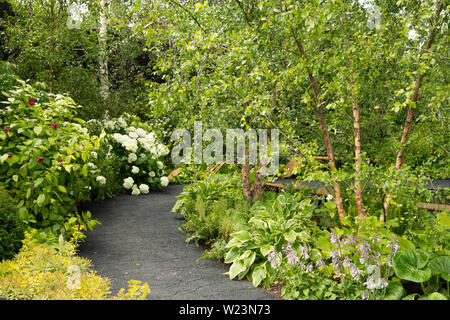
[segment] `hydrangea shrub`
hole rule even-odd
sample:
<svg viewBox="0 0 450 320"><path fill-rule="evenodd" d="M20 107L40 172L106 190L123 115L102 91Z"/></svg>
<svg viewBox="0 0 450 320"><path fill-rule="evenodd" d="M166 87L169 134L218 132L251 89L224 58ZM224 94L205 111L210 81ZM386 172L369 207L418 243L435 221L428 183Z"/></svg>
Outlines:
<svg viewBox="0 0 450 320"><path fill-rule="evenodd" d="M108 146L108 158L114 157L120 163L120 167L117 171L117 179L121 182L121 186L125 189L131 191L132 195L148 194L152 190L167 186L169 182L164 169L163 157L169 153L169 149L159 141L149 125L144 123L140 122L139 118L125 114L118 118L110 120L91 120L87 122L88 127L90 131L99 135ZM102 177L97 179L103 181Z"/></svg>

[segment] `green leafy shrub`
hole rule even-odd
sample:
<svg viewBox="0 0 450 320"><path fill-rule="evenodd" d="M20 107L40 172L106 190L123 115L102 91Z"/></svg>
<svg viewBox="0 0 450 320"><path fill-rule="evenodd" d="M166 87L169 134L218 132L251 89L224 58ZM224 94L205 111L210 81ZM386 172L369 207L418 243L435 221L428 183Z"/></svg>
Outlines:
<svg viewBox="0 0 450 320"><path fill-rule="evenodd" d="M19 80L21 85L5 93L7 100L0 112L0 178L18 203L17 215L28 225L55 234L69 232L75 223L84 224L91 229L96 223L91 217L89 212L79 214L77 208L81 202L89 200L92 186L98 184L95 179L98 173L95 169L92 153L99 148L99 141L89 136L86 129L81 127L82 120L76 118L76 111L79 107L71 98L45 92L45 85L39 84L31 85Z"/></svg>
<svg viewBox="0 0 450 320"><path fill-rule="evenodd" d="M241 188L241 183L238 176L232 176L218 174L208 176L207 178L185 187L182 194L178 196L178 200L171 211L184 216L184 223L180 224L180 229L188 234L187 241L198 241L202 240L208 243L221 239L228 239L231 232L237 231L235 222L241 214L245 214L245 210L249 210L248 200L243 199ZM244 213L234 209L239 208Z"/></svg>
<svg viewBox="0 0 450 320"><path fill-rule="evenodd" d="M58 244L51 246L38 243L35 238L36 229L27 233L22 248L13 260L6 260L0 263L0 296L6 299L19 300L70 300L137 299L145 299L150 290L147 283L143 284L135 279L129 282L130 289L126 291L123 288L115 298L110 295L110 280L99 276L91 268L90 260L76 256L75 251L77 246L75 240L65 241L61 236Z"/></svg>
<svg viewBox="0 0 450 320"><path fill-rule="evenodd" d="M18 84L18 78L15 74L13 70L13 65L9 63L4 61L0 61L0 87L2 91L7 91L11 89ZM4 101L7 97L0 92L0 101Z"/></svg>
<svg viewBox="0 0 450 320"><path fill-rule="evenodd" d="M433 254L444 255L450 255L450 216L449 212L441 212L439 213L425 213L421 216L419 228L412 229L407 231L408 238L415 246Z"/></svg>
<svg viewBox="0 0 450 320"><path fill-rule="evenodd" d="M0 185L0 261L4 259L10 259L17 253L21 246L24 238L24 225L20 218L16 215L16 208L14 201L2 185Z"/></svg>
<svg viewBox="0 0 450 320"><path fill-rule="evenodd" d="M302 198L301 194L281 194L275 197L274 193L266 193L264 199L255 203L250 210L250 218L246 227L239 231L231 234L231 240L227 243L228 252L225 258L225 263L232 263L229 272L230 279L237 277L241 279L247 276L257 287L264 279L268 285L276 279L276 269L271 262L280 251L287 247L291 247L297 250L312 241L314 233L318 231L316 224L310 219L314 208L311 200Z"/></svg>

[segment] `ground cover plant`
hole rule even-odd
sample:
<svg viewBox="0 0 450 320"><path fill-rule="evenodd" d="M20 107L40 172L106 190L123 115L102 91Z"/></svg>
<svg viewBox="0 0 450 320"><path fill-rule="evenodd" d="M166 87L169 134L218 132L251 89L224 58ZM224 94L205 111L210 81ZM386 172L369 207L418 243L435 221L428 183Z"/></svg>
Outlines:
<svg viewBox="0 0 450 320"><path fill-rule="evenodd" d="M260 200L244 199L241 185L237 175L213 175L185 187L172 211L183 216L184 220L180 226L181 230L187 233L186 240L210 245L202 258L214 258L230 265L228 274L230 278L247 279L255 286L270 287L281 283L281 297L285 299L394 299L449 299L446 279L448 271L449 214L445 212L422 219L423 225L415 231L402 233L395 223L389 224L381 222L374 216L362 219L358 216L338 221L335 204L331 200L319 204L310 197L310 189L295 190L291 188L282 193L264 192ZM435 253L422 250L432 247Z"/></svg>
<svg viewBox="0 0 450 320"><path fill-rule="evenodd" d="M110 290L110 279L99 277L92 269L90 262L86 259L76 256L77 234L69 241L65 241L61 236L57 244L48 245L44 244L39 244L33 235L38 230L34 230L26 233L21 250L12 260L5 260L0 262L0 296L7 299L18 300L101 300L109 299L128 300L144 300L150 291L147 283L143 284L139 281L131 280L127 291L121 289L117 296L112 296Z"/></svg>

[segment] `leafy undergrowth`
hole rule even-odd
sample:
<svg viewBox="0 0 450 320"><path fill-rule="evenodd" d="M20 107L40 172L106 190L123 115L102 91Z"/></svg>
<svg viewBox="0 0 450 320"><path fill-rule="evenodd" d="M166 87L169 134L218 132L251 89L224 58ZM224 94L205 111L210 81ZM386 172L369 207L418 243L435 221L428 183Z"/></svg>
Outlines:
<svg viewBox="0 0 450 320"><path fill-rule="evenodd" d="M444 212L434 216L421 211L420 226L403 233L395 232L397 224L386 224L378 220L376 216L369 216L365 219L351 218L337 220L334 202L326 201L316 205L307 189L299 190L288 189L283 193L265 192L259 201L243 198L239 176L216 174L185 187L172 211L183 216L184 221L179 228L187 234L187 241L194 241L207 249L202 257L216 259L229 266L229 278L248 279L255 286L262 286L278 293L284 299L324 299L328 300L381 299L448 299L449 259L449 214Z"/></svg>
<svg viewBox="0 0 450 320"><path fill-rule="evenodd" d="M121 289L117 296L112 296L110 289L110 279L99 277L91 268L90 260L76 256L76 240L65 241L61 236L57 245L39 244L34 236L37 230L27 232L21 249L13 260L5 260L0 263L0 297L12 300L136 300L145 300L150 291L148 284L134 280L130 280L128 290Z"/></svg>

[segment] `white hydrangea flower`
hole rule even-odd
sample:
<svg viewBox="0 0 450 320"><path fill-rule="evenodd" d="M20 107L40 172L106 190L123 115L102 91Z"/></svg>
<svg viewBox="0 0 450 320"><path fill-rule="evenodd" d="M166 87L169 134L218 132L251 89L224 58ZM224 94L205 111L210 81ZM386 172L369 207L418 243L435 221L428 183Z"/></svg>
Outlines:
<svg viewBox="0 0 450 320"><path fill-rule="evenodd" d="M163 187L167 187L169 183L169 181L167 177L161 177L161 186Z"/></svg>
<svg viewBox="0 0 450 320"><path fill-rule="evenodd" d="M155 175L156 175L154 171L150 171L152 172L149 172L149 176L151 177L155 177Z"/></svg>
<svg viewBox="0 0 450 320"><path fill-rule="evenodd" d="M139 173L139 168L135 166L132 166L132 170L131 170L133 174L135 174Z"/></svg>
<svg viewBox="0 0 450 320"><path fill-rule="evenodd" d="M94 159L97 159L98 156L96 152L95 151L91 151L91 154Z"/></svg>
<svg viewBox="0 0 450 320"><path fill-rule="evenodd" d="M127 126L127 124L125 120L121 117L117 120L117 121L122 128L126 128Z"/></svg>
<svg viewBox="0 0 450 320"><path fill-rule="evenodd" d="M130 153L128 157L128 163L131 163L137 160L137 155L134 153Z"/></svg>
<svg viewBox="0 0 450 320"><path fill-rule="evenodd" d="M139 137L137 133L135 132L131 132L127 135L131 138L136 139Z"/></svg>
<svg viewBox="0 0 450 320"><path fill-rule="evenodd" d="M123 137L122 135L118 133L115 133L114 132L113 137L118 143L122 143L123 141Z"/></svg>
<svg viewBox="0 0 450 320"><path fill-rule="evenodd" d="M162 162L160 160L159 162L158 160L157 165L159 169L163 169L164 166Z"/></svg>
<svg viewBox="0 0 450 320"><path fill-rule="evenodd" d="M114 121L110 120L108 120L107 122L106 120L104 127L107 128L111 129L115 129L115 125Z"/></svg>
<svg viewBox="0 0 450 320"><path fill-rule="evenodd" d="M139 187L140 192L143 194L148 194L149 192L149 186L145 184L141 184Z"/></svg>
<svg viewBox="0 0 450 320"><path fill-rule="evenodd" d="M102 176L97 176L96 179L96 181L100 184L104 185L106 182L106 178Z"/></svg>
<svg viewBox="0 0 450 320"><path fill-rule="evenodd" d="M138 147L137 144L137 140L133 139L129 139L123 146L124 146L126 150L134 153L136 152Z"/></svg>
<svg viewBox="0 0 450 320"><path fill-rule="evenodd" d="M330 201L331 200L333 199L333 195L329 194L328 194L326 198L326 200Z"/></svg>
<svg viewBox="0 0 450 320"><path fill-rule="evenodd" d="M126 128L126 132L128 133L136 131L136 128L133 126L129 126L131 127Z"/></svg>
<svg viewBox="0 0 450 320"><path fill-rule="evenodd" d="M94 163L90 162L86 164L88 165L87 166L90 168L95 169L96 167Z"/></svg>
<svg viewBox="0 0 450 320"><path fill-rule="evenodd" d="M135 129L137 130L135 131L138 136L142 138L146 137L146 133L145 130L141 129L143 128L137 128L139 129Z"/></svg>
<svg viewBox="0 0 450 320"><path fill-rule="evenodd" d="M132 189L132 193L131 194L136 196L140 194L140 191L137 187Z"/></svg>
<svg viewBox="0 0 450 320"><path fill-rule="evenodd" d="M148 134L147 134L145 138L146 138L146 139L149 144L153 144L155 141L154 134L153 132Z"/></svg>
<svg viewBox="0 0 450 320"><path fill-rule="evenodd" d="M147 143L143 143L142 146L147 152L151 152L151 145Z"/></svg>
<svg viewBox="0 0 450 320"><path fill-rule="evenodd" d="M126 189L130 189L132 188L134 183L134 179L131 177L127 177L129 178L124 179L123 187Z"/></svg>

